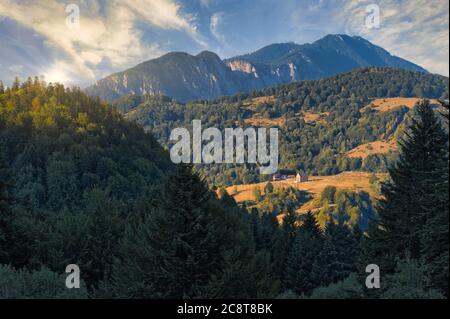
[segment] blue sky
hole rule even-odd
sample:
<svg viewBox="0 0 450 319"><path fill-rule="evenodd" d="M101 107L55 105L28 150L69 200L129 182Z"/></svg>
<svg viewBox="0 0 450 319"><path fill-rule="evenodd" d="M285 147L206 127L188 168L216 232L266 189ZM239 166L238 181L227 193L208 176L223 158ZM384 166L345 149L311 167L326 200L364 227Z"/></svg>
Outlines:
<svg viewBox="0 0 450 319"><path fill-rule="evenodd" d="M0 0L0 79L9 84L14 76L43 75L47 81L59 81L69 85L73 84L84 86L111 73L122 70L170 51L183 51L193 54L206 50L214 51L224 58L254 51L266 45L277 42L312 42L328 34L342 33L361 36L397 55L423 66L432 72L449 76L449 0L187 0ZM379 8L381 23L379 28L368 28L365 22L374 4ZM74 11L65 12L69 3L76 4L80 11L80 26L67 25L66 20Z"/></svg>

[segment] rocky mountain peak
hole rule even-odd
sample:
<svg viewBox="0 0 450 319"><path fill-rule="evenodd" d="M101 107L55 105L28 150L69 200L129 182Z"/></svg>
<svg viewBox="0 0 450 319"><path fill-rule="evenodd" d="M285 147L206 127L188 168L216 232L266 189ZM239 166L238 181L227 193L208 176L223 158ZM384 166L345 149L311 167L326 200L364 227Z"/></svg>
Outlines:
<svg viewBox="0 0 450 319"><path fill-rule="evenodd" d="M174 52L168 53L159 58L142 63L133 68L113 75L99 81L94 85L86 89L87 93L109 100L113 100L128 94L163 94L183 102L198 99L213 99L223 95L230 95L240 92L245 92L301 80L318 79L331 76L364 67L390 67L423 72L428 72L413 63L394 56L382 48L373 44L361 37L342 34L330 34L313 43L301 45L292 42L272 44L252 53L235 57L222 61L218 55L210 51L204 51L195 56L182 52Z"/></svg>

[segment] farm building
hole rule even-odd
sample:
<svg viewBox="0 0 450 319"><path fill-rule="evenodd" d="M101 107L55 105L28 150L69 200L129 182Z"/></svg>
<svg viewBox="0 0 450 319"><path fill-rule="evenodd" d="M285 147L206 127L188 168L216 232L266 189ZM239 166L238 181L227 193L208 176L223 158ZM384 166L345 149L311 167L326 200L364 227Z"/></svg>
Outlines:
<svg viewBox="0 0 450 319"><path fill-rule="evenodd" d="M297 174L296 177L296 183L301 183L308 182L309 180L309 179L308 175L304 174Z"/></svg>
<svg viewBox="0 0 450 319"><path fill-rule="evenodd" d="M273 175L273 181L278 181L291 179L295 179L297 174L296 171L286 170L280 170L278 173Z"/></svg>

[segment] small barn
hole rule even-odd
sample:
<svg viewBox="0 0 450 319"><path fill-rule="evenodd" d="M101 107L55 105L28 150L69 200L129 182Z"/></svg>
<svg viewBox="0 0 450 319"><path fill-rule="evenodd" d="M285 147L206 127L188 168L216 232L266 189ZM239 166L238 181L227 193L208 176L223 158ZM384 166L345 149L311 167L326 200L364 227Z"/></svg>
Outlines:
<svg viewBox="0 0 450 319"><path fill-rule="evenodd" d="M291 179L295 179L296 177L296 173L295 171L287 170L280 170L278 173L273 175L273 181L279 181Z"/></svg>
<svg viewBox="0 0 450 319"><path fill-rule="evenodd" d="M297 174L296 177L296 183L301 183L308 182L309 180L309 179L308 175L304 174Z"/></svg>

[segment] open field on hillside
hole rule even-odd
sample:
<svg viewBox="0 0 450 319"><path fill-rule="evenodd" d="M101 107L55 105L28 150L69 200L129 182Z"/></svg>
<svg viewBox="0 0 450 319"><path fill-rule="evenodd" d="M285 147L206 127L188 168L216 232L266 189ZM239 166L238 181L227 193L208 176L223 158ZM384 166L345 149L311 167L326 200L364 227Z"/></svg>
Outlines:
<svg viewBox="0 0 450 319"><path fill-rule="evenodd" d="M418 98L408 98L397 97L393 98L374 99L371 104L367 108L381 112L386 112L397 109L403 106L410 108L412 108L421 100ZM431 103L436 106L440 105L437 100L431 100Z"/></svg>
<svg viewBox="0 0 450 319"><path fill-rule="evenodd" d="M320 113L304 112L304 111L299 114L304 119L305 123L312 123L323 124L323 125L327 124L327 120L325 119L331 114L328 112Z"/></svg>
<svg viewBox="0 0 450 319"><path fill-rule="evenodd" d="M261 114L257 113L251 117L244 120L244 122L253 126L258 127L262 127L283 126L286 122L286 121L285 117L274 118L272 119L263 117Z"/></svg>
<svg viewBox="0 0 450 319"><path fill-rule="evenodd" d="M263 117L260 113L255 113L250 117L244 120L244 122L253 126L260 127L283 126L286 122L286 118L283 116L276 118L271 118L273 119ZM329 116L330 112L318 113L306 112L302 112L295 115L303 118L306 123L314 123L324 125L328 124L326 118Z"/></svg>
<svg viewBox="0 0 450 319"><path fill-rule="evenodd" d="M321 194L325 187L330 186L334 186L339 190L363 191L367 192L372 196L374 196L373 190L371 189L369 181L373 173L357 172L345 172L338 175L330 176L316 176L310 177L308 182L296 184L295 180L277 181L272 182L275 188L284 188L293 187L303 191L306 191L312 195L313 199L301 207L298 211L300 213L305 213L309 210L314 210L314 200L320 197ZM264 195L264 189L268 182L263 183L242 185L234 186L227 188L227 192L235 198L236 202L240 203L248 201L254 201L255 199L252 191L258 186ZM375 174L381 179L386 178L386 174ZM237 193L233 194L233 190L237 190Z"/></svg>
<svg viewBox="0 0 450 319"><path fill-rule="evenodd" d="M366 159L369 155L380 154L386 154L392 151L397 151L398 147L397 143L393 140L389 141L377 141L361 145L353 149L346 153L347 156L351 158L359 158Z"/></svg>
<svg viewBox="0 0 450 319"><path fill-rule="evenodd" d="M276 97L274 96L261 96L263 97L252 98L250 102L244 103L244 106L250 109L254 110L258 104L271 103L276 101Z"/></svg>

